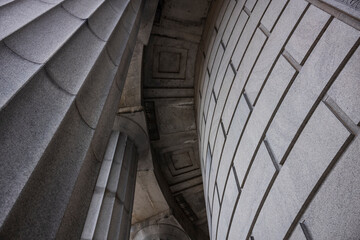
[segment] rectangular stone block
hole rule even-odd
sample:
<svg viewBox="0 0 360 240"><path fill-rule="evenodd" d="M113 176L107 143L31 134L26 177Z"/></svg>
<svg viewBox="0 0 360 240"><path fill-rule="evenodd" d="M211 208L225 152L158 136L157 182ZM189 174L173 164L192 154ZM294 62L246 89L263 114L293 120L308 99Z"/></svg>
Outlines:
<svg viewBox="0 0 360 240"><path fill-rule="evenodd" d="M251 103L255 103L254 102L259 93L259 91L269 72L273 64L280 52L284 44L299 18L303 12L308 2L301 0L295 0L289 2L282 15L266 43L263 49L249 78L246 88Z"/></svg>
<svg viewBox="0 0 360 240"><path fill-rule="evenodd" d="M226 239L227 234L229 226L230 226L230 221L235 207L236 201L239 195L239 192L237 184L233 170L230 170L229 176L225 191L224 198L222 202L221 207L218 224L219 226L217 231L217 235L216 239Z"/></svg>
<svg viewBox="0 0 360 240"><path fill-rule="evenodd" d="M247 181L242 190L242 192L234 214L234 217L229 235L229 239L245 239L250 229L250 227L266 191L276 171L273 165L272 161L264 143L262 143L255 159L252 167L249 173Z"/></svg>
<svg viewBox="0 0 360 240"><path fill-rule="evenodd" d="M234 74L232 70L230 65L228 63L225 76L217 76L215 80L214 87L213 89L216 97L218 98L219 96L221 86L225 83L226 84L231 84L232 80L232 78L228 76L230 75L230 76ZM226 83L225 81L230 81L230 83Z"/></svg>
<svg viewBox="0 0 360 240"><path fill-rule="evenodd" d="M238 18L227 45L223 58L223 60L221 61L218 73L218 77L220 77L224 76L228 65L229 64L234 52L236 46L246 24L249 17L248 16L244 11L241 11L239 18Z"/></svg>
<svg viewBox="0 0 360 240"><path fill-rule="evenodd" d="M202 96L205 90L206 92L206 89L204 89L204 79L208 73L208 69L207 67L210 60L210 57L214 42L217 34L216 34L215 30L213 30L211 35L209 41L208 47L206 51L206 56L203 65L202 70L202 74L200 79L202 79L200 86L201 92Z"/></svg>
<svg viewBox="0 0 360 240"><path fill-rule="evenodd" d="M358 48L343 69L328 92L328 94L347 115L357 124L360 122L360 108L359 110L360 103L360 99L359 95L360 91L360 69L359 65L360 61L360 49Z"/></svg>
<svg viewBox="0 0 360 240"><path fill-rule="evenodd" d="M238 39L237 45L235 50L234 51L232 60L234 64L235 68L238 68L242 57L247 47L250 42L252 36L255 31L263 13L265 10L269 2L269 0L260 0L256 5L248 21L247 22L242 34L241 35L240 39Z"/></svg>
<svg viewBox="0 0 360 240"><path fill-rule="evenodd" d="M261 22L267 30L268 29L271 33L272 28L273 28L276 21L284 7L287 2L286 0L272 0L270 4L261 21Z"/></svg>
<svg viewBox="0 0 360 240"><path fill-rule="evenodd" d="M295 70L287 61L284 57L280 56L270 76L263 89L263 93L261 94L249 120L243 136L238 148L237 153L234 160L234 164L237 170L240 183L242 183L250 162L256 149L256 148L260 141L266 127L274 111L280 100L282 95L287 87L295 72Z"/></svg>
<svg viewBox="0 0 360 240"><path fill-rule="evenodd" d="M290 39L285 48L299 64L302 62L305 56L323 28L330 17L330 15L323 11L313 5L311 5L303 17L301 21L292 35Z"/></svg>
<svg viewBox="0 0 360 240"><path fill-rule="evenodd" d="M275 156L280 162L284 161L283 157L300 126L303 122L308 113L330 79L360 35L358 31L342 22L338 20L334 19L310 55L286 96L275 117L268 131L267 136L271 144Z"/></svg>
<svg viewBox="0 0 360 240"><path fill-rule="evenodd" d="M209 106L212 95L213 87L215 79L216 71L214 73L213 71L209 77L209 80L207 86L207 87L204 92L205 95L203 104L204 112L206 118L207 120L208 110ZM222 55L218 56L218 53L221 54L223 53L223 49L220 45L217 51L215 63L214 65L218 66L219 63ZM211 119L210 120L211 122Z"/></svg>
<svg viewBox="0 0 360 240"><path fill-rule="evenodd" d="M219 33L216 33L216 37L215 37L213 45L211 49L210 55L207 67L207 70L210 76L212 68L212 67L214 63L216 54L218 50L218 49L220 46L220 41L217 41L219 37L218 34Z"/></svg>
<svg viewBox="0 0 360 240"><path fill-rule="evenodd" d="M205 167L205 171L202 172L205 174L202 174L203 179L204 195L204 196L208 196L208 185L209 181L210 173L212 162L212 158L210 150L209 146L207 151Z"/></svg>
<svg viewBox="0 0 360 240"><path fill-rule="evenodd" d="M327 177L306 211L303 216L310 234L313 239L357 239L360 235L359 223L360 215L360 192L359 188L360 182L360 167L359 163L360 149L360 139L358 135L338 161Z"/></svg>
<svg viewBox="0 0 360 240"><path fill-rule="evenodd" d="M214 65L212 73L210 77L210 81L208 89L207 94L211 93L212 90L213 92L214 86L214 84L215 86L217 81L220 85L224 77L217 77L218 70L220 65L222 61L223 56L225 49L221 46L220 46L217 53L215 63L214 61ZM206 102L205 103L206 105Z"/></svg>
<svg viewBox="0 0 360 240"><path fill-rule="evenodd" d="M222 40L226 47L227 45L227 44L234 28L236 23L244 4L244 2L243 0L241 1L236 1L236 4L231 15L225 30L222 39Z"/></svg>
<svg viewBox="0 0 360 240"><path fill-rule="evenodd" d="M209 107L209 113L208 113L206 125L204 130L203 147L203 156L205 156L205 151L207 150L207 146L210 132L210 128L212 120L212 116L215 108L216 102L214 97L213 94L209 94L211 95L211 99Z"/></svg>
<svg viewBox="0 0 360 240"><path fill-rule="evenodd" d="M253 230L253 236L257 239L283 239L291 224L301 209L304 203L335 156L350 135L346 128L342 124L322 102L316 110L296 143L287 160L282 167L266 200Z"/></svg>
<svg viewBox="0 0 360 240"><path fill-rule="evenodd" d="M251 11L252 11L257 1L255 0L250 0L246 1L245 7L249 9Z"/></svg>
<svg viewBox="0 0 360 240"><path fill-rule="evenodd" d="M200 138L199 145L199 149L201 149L201 146L204 146L205 142L204 143L205 129L204 131L206 123L204 118L202 116L203 124L201 128L201 130L199 134ZM200 150L199 152L201 160L202 159L203 159L203 163L205 164L205 160L206 160L203 154L203 151Z"/></svg>
<svg viewBox="0 0 360 240"><path fill-rule="evenodd" d="M214 112L211 129L209 140L210 146L213 146L215 140L217 129L221 127L220 122L221 116L224 110L224 106L227 98L227 95L229 91L235 75L234 74L230 66L229 65L227 73L224 79L223 84L221 87L221 90L219 94Z"/></svg>
<svg viewBox="0 0 360 240"><path fill-rule="evenodd" d="M249 115L250 111L249 107L243 95L242 95L234 115L229 131L219 166L217 180L220 196L222 196L224 189L230 166L232 162L237 145L246 122Z"/></svg>
<svg viewBox="0 0 360 240"><path fill-rule="evenodd" d="M236 2L235 0L230 0L229 4L228 4L220 25L217 29L217 35L214 43L214 47L211 53L210 59L208 67L210 71L211 74L213 74L213 66L216 58L215 57L217 49L215 48L220 47L221 47L221 44L220 43L224 32Z"/></svg>
<svg viewBox="0 0 360 240"><path fill-rule="evenodd" d="M223 16L224 15L230 0L224 0L222 4L217 18L216 21L215 26L218 30L219 29Z"/></svg>
<svg viewBox="0 0 360 240"><path fill-rule="evenodd" d="M236 106L237 101L239 97L243 90L243 88L246 83L247 78L249 74L264 43L267 37L258 29L255 34L249 46L249 50L247 51L235 77L235 79L230 91L225 107L227 110L222 117L224 122L225 129L228 130L232 114Z"/></svg>
<svg viewBox="0 0 360 240"><path fill-rule="evenodd" d="M212 218L212 225L211 229L212 229L210 238L212 239L216 239L216 233L217 229L218 219L220 208L220 204L218 199L217 191L215 191L214 201L213 205Z"/></svg>
<svg viewBox="0 0 360 240"><path fill-rule="evenodd" d="M211 170L210 171L209 184L208 182L209 190L209 194L211 205L214 192L216 176L218 168L218 166L222 152L225 141L225 137L222 131L221 127L219 128L218 129L217 136L214 150L213 154Z"/></svg>
<svg viewBox="0 0 360 240"><path fill-rule="evenodd" d="M204 79L204 82L202 92L204 94L207 92L207 88L209 83L210 77L208 73L206 73L206 75ZM201 119L203 114L205 115L204 112L205 107L203 106L206 104L204 104L206 96L205 95L203 95L202 100L200 106L200 113ZM204 120L206 120L205 118Z"/></svg>

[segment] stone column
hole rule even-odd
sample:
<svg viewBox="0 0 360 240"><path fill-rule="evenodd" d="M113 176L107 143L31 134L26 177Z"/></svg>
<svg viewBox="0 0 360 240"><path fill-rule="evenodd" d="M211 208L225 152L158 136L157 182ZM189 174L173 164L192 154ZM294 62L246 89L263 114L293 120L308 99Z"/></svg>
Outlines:
<svg viewBox="0 0 360 240"><path fill-rule="evenodd" d="M80 238L98 173L103 161L107 142L111 133L126 76L138 33L143 7L142 0L121 0L67 1L34 0L30 1L11 1L0 2L0 239L76 239Z"/></svg>
<svg viewBox="0 0 360 240"><path fill-rule="evenodd" d="M137 159L136 149L133 143L126 134L118 131L113 131L106 152L98 177L96 185L89 209L82 234L81 239L127 239L130 228L131 209L133 200L136 175Z"/></svg>

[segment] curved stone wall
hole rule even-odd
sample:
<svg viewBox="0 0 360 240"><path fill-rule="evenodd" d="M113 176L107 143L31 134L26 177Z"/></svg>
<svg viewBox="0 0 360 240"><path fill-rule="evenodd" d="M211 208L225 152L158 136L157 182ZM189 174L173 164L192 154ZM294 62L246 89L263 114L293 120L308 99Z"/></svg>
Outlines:
<svg viewBox="0 0 360 240"><path fill-rule="evenodd" d="M197 109L197 121L199 132L199 146L204 182L207 212L211 239L357 239L360 235L360 224L358 220L360 215L360 166L358 161L360 154L360 96L360 51L359 47L360 25L358 10L345 1L285 0L226 0L214 2L208 18L197 59L198 64Z"/></svg>

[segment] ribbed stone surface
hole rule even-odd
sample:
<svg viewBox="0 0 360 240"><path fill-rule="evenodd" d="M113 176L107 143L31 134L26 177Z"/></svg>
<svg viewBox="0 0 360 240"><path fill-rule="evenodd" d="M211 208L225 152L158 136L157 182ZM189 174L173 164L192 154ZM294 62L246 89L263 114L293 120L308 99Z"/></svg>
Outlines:
<svg viewBox="0 0 360 240"><path fill-rule="evenodd" d="M0 7L0 40L8 36L25 25L29 23L50 9L54 7L54 5L39 1L35 0L21 0L19 1L13 1L5 5Z"/></svg>
<svg viewBox="0 0 360 240"><path fill-rule="evenodd" d="M80 170L78 179L77 179L71 196L65 212L63 217L58 231L56 235L56 239L75 239L80 237L81 235L86 217L86 214L90 206L93 190L96 183L96 179L92 178L91 180L88 176L94 176L98 174L100 170L101 164L95 157L95 155L90 151L88 151L82 166Z"/></svg>
<svg viewBox="0 0 360 240"><path fill-rule="evenodd" d="M93 68L86 79L86 83L80 91L76 101L79 111L83 118L90 127L95 128L100 117L107 96L108 96L111 85L114 78L116 69L109 57L106 51L103 51L99 57Z"/></svg>
<svg viewBox="0 0 360 240"><path fill-rule="evenodd" d="M2 198L4 198L4 204L1 205L1 214L0 223L3 223L5 218L31 174L61 122L71 104L73 97L61 90L53 84L44 71L41 71L31 79L28 85L17 94L8 106L1 111L0 116L0 137L0 151L2 158L0 171L1 171L0 189Z"/></svg>
<svg viewBox="0 0 360 240"><path fill-rule="evenodd" d="M16 203L5 223L2 232L15 239L31 238L29 239L54 238L61 221L62 217L72 191L69 191L74 185L89 146L93 132L81 118L75 106L72 105L54 138L49 145L44 154L41 160L32 174L21 194L21 198ZM52 227L44 228L48 223L52 223Z"/></svg>
<svg viewBox="0 0 360 240"><path fill-rule="evenodd" d="M114 9L119 13L122 14L125 8L128 4L129 2L130 4L130 0L109 0L109 2Z"/></svg>
<svg viewBox="0 0 360 240"><path fill-rule="evenodd" d="M111 36L108 41L108 45L107 46L110 57L114 64L118 66L121 60L121 57L124 52L126 46L125 42L126 43L129 37L129 33L126 32L125 28L121 22L119 22L115 28L115 31Z"/></svg>
<svg viewBox="0 0 360 240"><path fill-rule="evenodd" d="M8 47L25 59L38 63L45 63L81 25L83 21L73 16L61 7L56 7L29 24L15 33L6 38L5 42Z"/></svg>
<svg viewBox="0 0 360 240"><path fill-rule="evenodd" d="M120 16L116 12L111 6L109 2L104 2L99 8L88 20L89 27L94 33L97 36L103 40L106 41L108 40L118 21Z"/></svg>
<svg viewBox="0 0 360 240"><path fill-rule="evenodd" d="M126 32L130 33L133 25L136 18L136 13L132 7L133 6L128 5L126 9L124 11L123 16L121 20L121 22L125 28Z"/></svg>
<svg viewBox="0 0 360 240"><path fill-rule="evenodd" d="M85 24L79 30L62 49L62 51L55 55L46 66L46 68L50 75L59 86L67 92L76 95L90 71L105 45L105 43L98 39Z"/></svg>
<svg viewBox="0 0 360 240"><path fill-rule="evenodd" d="M59 0L29 1L0 1L0 150L1 156L0 167L0 238L23 239L80 239L87 212L113 123L139 28L142 0L129 5L132 15L124 15L122 11L115 11L108 1L105 5L102 0L84 1L64 1ZM111 1L124 10L130 1ZM119 28L124 29L124 22L130 34L119 36ZM112 60L122 64L121 68L115 65ZM90 17L89 23L84 22Z"/></svg>
<svg viewBox="0 0 360 240"><path fill-rule="evenodd" d="M36 71L40 69L41 65L30 62L22 58L15 54L8 48L2 43L0 43L0 56L2 56L0 60L0 90L1 88L0 97L0 108L1 110L31 77Z"/></svg>
<svg viewBox="0 0 360 240"><path fill-rule="evenodd" d="M104 0L66 0L61 6L73 15L81 19L85 19L89 18L94 11L102 4Z"/></svg>
<svg viewBox="0 0 360 240"><path fill-rule="evenodd" d="M112 126L107 122L109 121L113 122L115 118L114 114L117 110L118 102L116 101L120 101L121 93L117 87L115 81L111 87L105 103L105 107L103 109L100 117L98 123L97 128L95 131L94 138L92 142L92 147L95 155L100 161L104 157L108 136L109 138L112 128Z"/></svg>

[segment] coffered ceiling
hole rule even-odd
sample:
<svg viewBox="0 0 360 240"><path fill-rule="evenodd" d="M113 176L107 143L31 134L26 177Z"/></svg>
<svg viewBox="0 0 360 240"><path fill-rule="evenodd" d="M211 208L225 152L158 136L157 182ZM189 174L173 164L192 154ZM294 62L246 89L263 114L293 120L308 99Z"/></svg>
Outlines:
<svg viewBox="0 0 360 240"><path fill-rule="evenodd" d="M198 150L198 143L195 120L194 92L195 60L207 12L211 1L207 0L165 0L159 2L155 21L149 43L144 49L143 60L143 103L147 117L147 121L154 157L160 167L162 175L166 180L172 196L190 221L199 228L208 234L202 180Z"/></svg>

